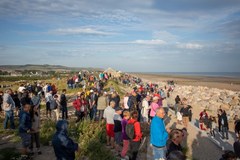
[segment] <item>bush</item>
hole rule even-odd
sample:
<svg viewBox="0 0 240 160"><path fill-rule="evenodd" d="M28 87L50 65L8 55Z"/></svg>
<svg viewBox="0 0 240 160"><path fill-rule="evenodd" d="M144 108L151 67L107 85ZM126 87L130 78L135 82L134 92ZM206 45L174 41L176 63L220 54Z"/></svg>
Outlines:
<svg viewBox="0 0 240 160"><path fill-rule="evenodd" d="M54 121L48 120L46 121L41 125L40 134L40 142L44 145L49 145L50 140L51 141L54 134L56 130L55 128L56 124Z"/></svg>
<svg viewBox="0 0 240 160"><path fill-rule="evenodd" d="M5 149L1 149L0 152L0 159L7 160L8 160L20 157L20 153L17 152L16 148L3 148Z"/></svg>
<svg viewBox="0 0 240 160"><path fill-rule="evenodd" d="M76 156L77 158L75 159L84 159L82 158L87 157L91 160L97 159L102 160L106 160L110 159L113 160L115 159L111 152L108 151L110 150L107 150L104 144L106 143L105 124L101 122L95 122L88 120L84 120L84 121L80 123L75 127L77 127L77 131L79 134L78 142L79 144L80 150L77 154Z"/></svg>

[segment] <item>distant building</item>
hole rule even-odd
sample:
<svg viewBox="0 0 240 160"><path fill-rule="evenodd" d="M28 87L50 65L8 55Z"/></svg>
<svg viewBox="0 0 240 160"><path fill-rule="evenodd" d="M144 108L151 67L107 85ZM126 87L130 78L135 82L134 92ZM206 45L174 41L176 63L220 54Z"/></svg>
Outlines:
<svg viewBox="0 0 240 160"><path fill-rule="evenodd" d="M10 76L17 77L18 76L22 76L22 73L18 72L11 72Z"/></svg>
<svg viewBox="0 0 240 160"><path fill-rule="evenodd" d="M121 71L117 71L111 68L109 68L103 72L110 74L114 77L116 77L116 78L121 76Z"/></svg>

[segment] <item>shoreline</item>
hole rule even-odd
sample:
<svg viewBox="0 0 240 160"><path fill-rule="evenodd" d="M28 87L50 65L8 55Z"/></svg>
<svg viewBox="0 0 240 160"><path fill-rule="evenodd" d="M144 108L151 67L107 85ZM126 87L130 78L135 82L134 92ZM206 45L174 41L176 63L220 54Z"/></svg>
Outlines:
<svg viewBox="0 0 240 160"><path fill-rule="evenodd" d="M166 74L140 73L131 73L131 74L143 79L143 80L157 82L167 82L168 80L172 80L176 83L175 84L181 85L185 85L190 86L188 85L195 86L203 86L211 88L225 89L228 90L236 91L240 91L240 78L230 77L219 77L213 76L215 77L209 76L202 76L182 75L172 75Z"/></svg>

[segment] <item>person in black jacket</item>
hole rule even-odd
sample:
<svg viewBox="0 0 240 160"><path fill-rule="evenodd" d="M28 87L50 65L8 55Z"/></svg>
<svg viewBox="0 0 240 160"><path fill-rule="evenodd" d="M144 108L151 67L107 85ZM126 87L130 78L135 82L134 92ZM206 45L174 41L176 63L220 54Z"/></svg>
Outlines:
<svg viewBox="0 0 240 160"><path fill-rule="evenodd" d="M17 91L14 91L13 96L12 94L12 98L15 104L17 115L18 116L21 109L21 107L20 100L19 100Z"/></svg>
<svg viewBox="0 0 240 160"><path fill-rule="evenodd" d="M60 101L61 107L60 108L62 112L62 119L68 119L68 114L67 103L66 94L65 96L66 92L66 89L64 89L63 88L62 93L60 97Z"/></svg>
<svg viewBox="0 0 240 160"><path fill-rule="evenodd" d="M222 128L221 121L221 117L222 109L219 109L218 112L217 117L218 115L218 131L221 132L221 126Z"/></svg>
<svg viewBox="0 0 240 160"><path fill-rule="evenodd" d="M223 110L221 114L221 118L222 132L222 139L225 139L225 135L226 133L226 138L228 141L228 129L229 129L228 125L228 121L227 116L225 111Z"/></svg>

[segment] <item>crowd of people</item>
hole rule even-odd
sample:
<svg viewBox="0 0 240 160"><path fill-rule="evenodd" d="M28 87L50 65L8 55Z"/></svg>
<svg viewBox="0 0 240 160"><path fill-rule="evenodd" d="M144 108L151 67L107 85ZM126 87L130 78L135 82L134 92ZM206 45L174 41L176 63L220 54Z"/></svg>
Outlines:
<svg viewBox="0 0 240 160"><path fill-rule="evenodd" d="M167 115L164 104L166 100L174 90L174 85L172 81L168 86L161 87L154 83L144 83L140 78L125 74L118 78L114 78L111 74L101 73L97 76L85 72L83 73L76 73L72 78L68 78L67 85L69 89L81 87L82 91L77 93L77 97L73 100L72 105L75 109L76 123L81 123L81 121L87 118L94 120L103 120L106 122L107 146L114 151L118 158L134 160L138 159L138 153L141 148L145 138L150 136L150 144L152 151L153 159L185 160L186 156L183 150L182 142L186 139L188 124L192 119L192 106L188 104L186 97L181 100L179 95L175 99L176 103L174 107L178 123L183 125L182 129L172 128L170 129L165 127L165 119ZM4 129L7 129L8 121L10 121L10 128L15 130L14 117L14 111L19 115L19 134L22 140L22 147L23 145L22 155L27 155L28 152L33 153L33 144L36 143L37 153L41 154L39 137L40 119L40 104L43 100L46 105L46 117L56 121L56 133L53 137L52 143L57 159L75 159L74 152L79 150L78 144L68 137L67 133L68 119L68 105L67 90L63 89L60 93L54 84L47 83L43 85L34 82L33 86L29 84L20 86L17 92L13 92L10 88L4 92L0 92L1 108L5 113ZM213 137L215 136L216 118L213 116L209 116L206 110L200 113L199 124L200 129L204 130L208 130ZM111 84L108 91L103 90L104 84L107 80L113 78L120 83L132 87L132 91L125 94L122 100L119 94ZM228 122L225 110L219 109L218 122L219 132L222 132L222 138L228 139ZM106 105L102 115L98 108L98 100L100 96L104 96ZM239 157L239 140L234 144L235 154ZM239 136L239 121L236 116L235 127L236 134ZM149 135L143 132L147 127L149 131Z"/></svg>

